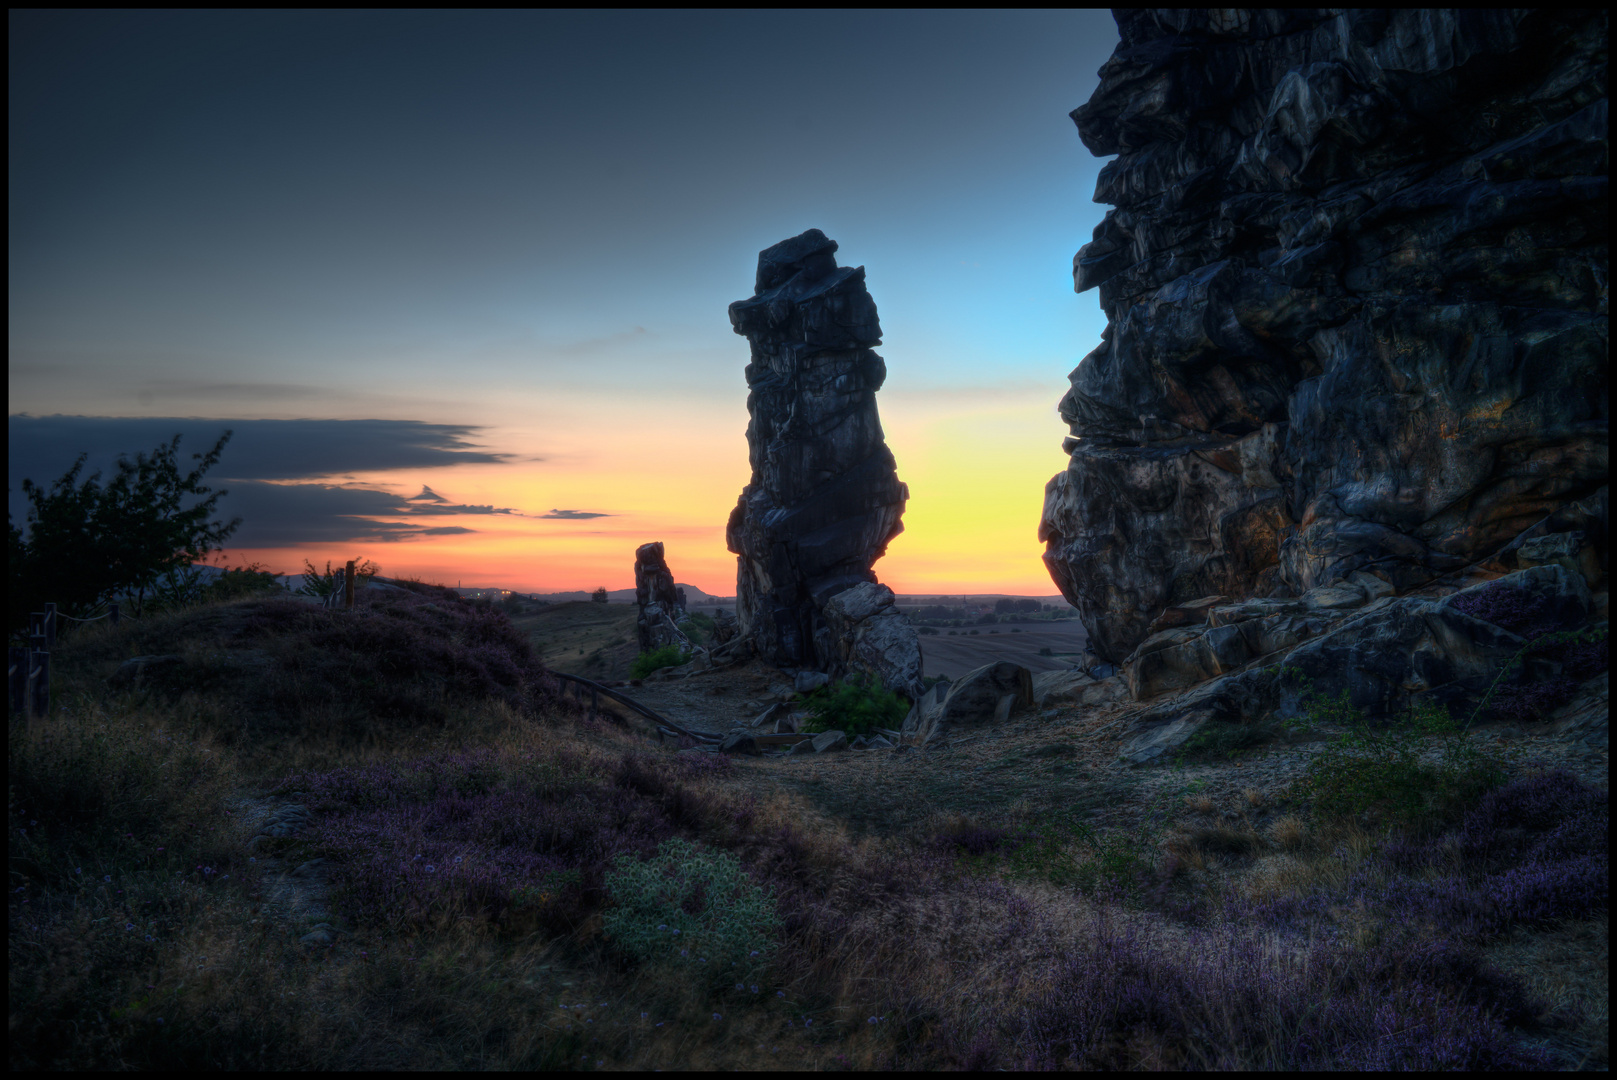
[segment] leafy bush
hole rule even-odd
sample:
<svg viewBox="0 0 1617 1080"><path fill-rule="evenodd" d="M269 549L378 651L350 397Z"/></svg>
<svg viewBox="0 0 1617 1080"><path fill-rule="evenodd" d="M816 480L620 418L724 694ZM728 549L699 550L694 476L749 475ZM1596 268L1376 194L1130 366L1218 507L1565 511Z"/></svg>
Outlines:
<svg viewBox="0 0 1617 1080"><path fill-rule="evenodd" d="M72 467L47 490L24 478L21 489L29 503L27 539L16 526L8 526L8 628L17 631L44 602L57 602L65 614L85 615L103 602L123 594L133 597L137 616L156 582L169 572L190 566L223 544L241 523L240 517L228 523L210 522L225 491L214 492L200 482L204 474L216 464L231 433L227 431L207 454L192 455L200 464L182 477L177 461L180 436L131 461L120 456L113 479L102 485L99 472L78 483L87 456L82 453Z"/></svg>
<svg viewBox="0 0 1617 1080"><path fill-rule="evenodd" d="M274 574L257 562L227 569L203 590L202 599L207 602L232 600L251 596L281 594L285 589Z"/></svg>
<svg viewBox="0 0 1617 1080"><path fill-rule="evenodd" d="M692 654L681 650L678 646L669 644L639 655L631 666L631 678L642 678L661 668L680 666L690 660Z"/></svg>
<svg viewBox="0 0 1617 1080"><path fill-rule="evenodd" d="M762 966L776 946L774 936L781 925L772 894L752 882L735 856L711 851L678 837L663 841L652 858L641 862L631 855L619 855L605 878L606 890L616 903L604 916L604 934L622 950L641 962L664 959L704 963L721 977L739 968L750 972Z"/></svg>
<svg viewBox="0 0 1617 1080"><path fill-rule="evenodd" d="M1446 821L1506 778L1503 763L1479 749L1442 706L1425 703L1413 707L1404 721L1373 730L1345 691L1334 700L1310 691L1303 715L1283 722L1288 729L1306 728L1322 722L1349 728L1310 761L1303 776L1291 785L1289 794L1308 800L1316 820L1347 820L1366 815L1390 825L1419 829ZM1451 736L1438 763L1421 761L1421 739L1433 735Z"/></svg>
<svg viewBox="0 0 1617 1080"><path fill-rule="evenodd" d="M870 677L860 680L849 680L833 686L820 687L806 698L805 705L810 715L802 730L813 733L840 729L850 737L870 734L874 728L896 729L900 726L909 710L909 704L895 692L888 690Z"/></svg>

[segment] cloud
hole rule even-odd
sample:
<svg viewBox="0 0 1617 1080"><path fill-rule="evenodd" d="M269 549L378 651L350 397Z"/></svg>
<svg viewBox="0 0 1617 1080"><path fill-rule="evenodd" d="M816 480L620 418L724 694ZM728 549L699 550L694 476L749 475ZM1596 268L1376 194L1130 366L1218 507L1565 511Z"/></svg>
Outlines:
<svg viewBox="0 0 1617 1080"><path fill-rule="evenodd" d="M254 481L234 481L218 486L228 492L219 502L220 518L242 517L243 523L229 541L230 547L265 548L317 543L397 542L432 535L462 534L477 531L463 526L429 526L426 522L382 520L395 517L419 517L421 508L391 493L363 487L316 484L277 484ZM432 503L430 509L438 513L442 508Z"/></svg>
<svg viewBox="0 0 1617 1080"><path fill-rule="evenodd" d="M24 476L47 487L66 472L80 452L89 454L81 480L98 471L110 478L118 456L150 451L179 432L182 468L192 467L191 453L208 450L227 427L236 433L204 480L213 490L226 492L217 505L222 520L240 517L244 522L230 540L231 547L265 548L314 543L386 543L478 531L467 526L434 524L429 519L460 515L518 515L516 509L456 503L423 484L420 495L408 498L372 487L314 482L270 482L365 469L403 469L505 461L508 456L472 448L475 427L402 421L249 421L16 415L8 418L8 508L15 524L23 526L28 511L20 484Z"/></svg>
<svg viewBox="0 0 1617 1080"><path fill-rule="evenodd" d="M574 520L584 520L615 515L574 510L552 509L549 513L539 516L545 519Z"/></svg>
<svg viewBox="0 0 1617 1080"><path fill-rule="evenodd" d="M475 448L476 426L396 420L254 420L11 415L8 419L8 481L14 489L24 476L45 484L64 474L80 453L88 453L87 474L97 469L109 472L118 455L148 451L180 434L182 462L189 462L191 453L209 450L226 429L234 432L209 480L307 480L351 473L442 467L464 464L504 464L514 456Z"/></svg>

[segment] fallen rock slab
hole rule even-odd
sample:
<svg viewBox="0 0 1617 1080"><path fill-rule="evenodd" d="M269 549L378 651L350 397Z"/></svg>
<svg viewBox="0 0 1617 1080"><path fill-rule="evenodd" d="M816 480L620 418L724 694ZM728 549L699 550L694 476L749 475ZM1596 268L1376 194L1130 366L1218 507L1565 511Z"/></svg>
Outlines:
<svg viewBox="0 0 1617 1080"><path fill-rule="evenodd" d="M808 743L814 753L825 753L843 751L849 749L849 741L845 733L839 730L831 730L818 734Z"/></svg>

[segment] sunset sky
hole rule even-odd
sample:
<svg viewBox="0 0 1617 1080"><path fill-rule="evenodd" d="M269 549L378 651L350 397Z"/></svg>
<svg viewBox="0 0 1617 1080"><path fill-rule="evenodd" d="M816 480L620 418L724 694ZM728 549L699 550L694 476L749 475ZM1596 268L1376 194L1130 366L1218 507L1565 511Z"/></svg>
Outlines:
<svg viewBox="0 0 1617 1080"><path fill-rule="evenodd" d="M727 305L750 295L759 250L813 226L838 241L840 264L863 265L883 326L888 378L878 406L911 501L877 576L900 593L1054 593L1036 536L1044 483L1065 465L1056 401L1104 326L1095 292L1073 295L1070 262L1105 211L1090 200L1098 168L1066 114L1087 99L1118 35L1108 12L10 12L10 209L9 510L22 523L21 479L56 480L83 450L96 468L183 432L182 451L205 450L227 427L236 433L214 472L225 515L245 518L227 556L289 572L312 560L370 557L388 574L543 592L631 585L634 547L661 539L677 579L722 596L736 591L723 525L747 479L745 341L730 330Z"/></svg>

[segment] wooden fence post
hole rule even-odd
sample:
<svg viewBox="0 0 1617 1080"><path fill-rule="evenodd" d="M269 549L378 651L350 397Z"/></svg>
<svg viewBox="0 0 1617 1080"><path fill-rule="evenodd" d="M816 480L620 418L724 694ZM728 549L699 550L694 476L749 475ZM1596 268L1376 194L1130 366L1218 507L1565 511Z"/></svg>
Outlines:
<svg viewBox="0 0 1617 1080"><path fill-rule="evenodd" d="M10 713L24 713L26 706L26 688L29 650L23 647L8 646L8 705Z"/></svg>
<svg viewBox="0 0 1617 1080"><path fill-rule="evenodd" d="M49 602L44 605L44 633L46 640L46 649L53 649L56 643L57 629L57 605L53 602Z"/></svg>
<svg viewBox="0 0 1617 1080"><path fill-rule="evenodd" d="M119 604L113 601L110 605L110 619L113 626L118 626L120 621L120 615Z"/></svg>
<svg viewBox="0 0 1617 1080"><path fill-rule="evenodd" d="M30 650L28 662L27 689L27 713L30 718L43 717L48 713L49 699L49 691L50 653L43 650Z"/></svg>
<svg viewBox="0 0 1617 1080"><path fill-rule="evenodd" d="M29 619L28 646L31 650L45 650L44 613L30 613Z"/></svg>
<svg viewBox="0 0 1617 1080"><path fill-rule="evenodd" d="M354 584L355 568L355 562L351 560L347 562L344 581L344 608L349 609L354 608L355 596Z"/></svg>

